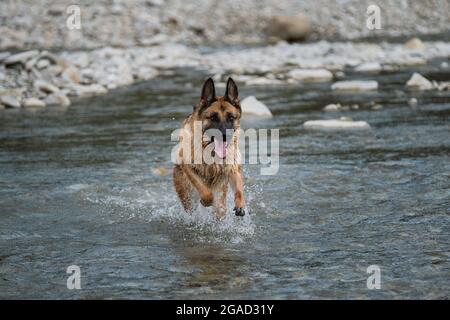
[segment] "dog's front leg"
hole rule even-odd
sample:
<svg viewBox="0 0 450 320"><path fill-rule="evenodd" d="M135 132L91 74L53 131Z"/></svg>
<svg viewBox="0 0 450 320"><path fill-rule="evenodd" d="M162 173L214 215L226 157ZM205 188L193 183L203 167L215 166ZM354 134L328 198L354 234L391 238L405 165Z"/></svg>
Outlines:
<svg viewBox="0 0 450 320"><path fill-rule="evenodd" d="M243 183L243 179L241 171L241 167L239 167L231 176L230 183L232 188L234 192L234 200L235 206L233 212L234 210L235 215L239 216L243 216L245 215L244 204Z"/></svg>
<svg viewBox="0 0 450 320"><path fill-rule="evenodd" d="M208 207L212 205L213 203L214 197L212 193L209 189L200 178L189 165L181 165L181 167L183 171L189 180L195 188L199 193L200 197L200 201L203 206Z"/></svg>

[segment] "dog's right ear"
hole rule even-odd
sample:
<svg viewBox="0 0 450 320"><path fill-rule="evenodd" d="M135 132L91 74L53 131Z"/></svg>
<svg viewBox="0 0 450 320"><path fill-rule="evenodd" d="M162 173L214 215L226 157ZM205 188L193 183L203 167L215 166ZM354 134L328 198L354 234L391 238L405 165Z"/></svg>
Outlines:
<svg viewBox="0 0 450 320"><path fill-rule="evenodd" d="M208 78L205 82L202 89L201 96L200 105L200 109L201 109L208 106L213 102L216 100L215 87L214 82L212 78Z"/></svg>

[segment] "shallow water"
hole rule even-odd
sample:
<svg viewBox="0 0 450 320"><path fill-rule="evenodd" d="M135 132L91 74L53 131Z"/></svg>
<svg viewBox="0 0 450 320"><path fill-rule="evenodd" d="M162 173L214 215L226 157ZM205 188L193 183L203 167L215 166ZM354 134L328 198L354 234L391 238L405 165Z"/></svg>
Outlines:
<svg viewBox="0 0 450 320"><path fill-rule="evenodd" d="M173 190L170 175L155 175L151 169L162 167L170 169L171 133L190 111L197 99L204 74L183 68L172 74L100 97L81 99L68 108L50 107L39 111L3 110L0 114L0 298L292 298L449 298L450 200L450 92L412 92L403 88L413 69L375 75L359 75L348 72L345 79L370 78L380 81L379 92L337 95L329 90L330 83L263 87L240 87L241 96L255 95L274 111L273 119L243 121L243 127L280 128L280 170L275 176L260 176L258 166L246 166L246 193L249 215L239 218L229 214L223 222L215 222L206 209L189 216L182 212ZM341 117L368 121L372 129L364 131L307 131L301 126L305 120ZM367 266L376 264L381 267L381 290L367 290ZM81 290L67 290L68 265L78 265L81 269ZM437 62L415 69L434 80L450 80L450 73L438 72ZM324 105L336 102L360 105L360 109L332 113L320 111ZM415 109L406 105L409 97L417 97L420 103ZM370 101L382 104L382 110L370 110Z"/></svg>

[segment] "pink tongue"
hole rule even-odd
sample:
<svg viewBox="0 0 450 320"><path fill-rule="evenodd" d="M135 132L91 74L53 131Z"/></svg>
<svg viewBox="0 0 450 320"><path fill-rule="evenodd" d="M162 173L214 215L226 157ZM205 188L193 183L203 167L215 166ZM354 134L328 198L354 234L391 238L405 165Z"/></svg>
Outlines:
<svg viewBox="0 0 450 320"><path fill-rule="evenodd" d="M214 139L214 145L215 145L214 149L215 153L219 158L223 159L226 157L227 149L226 150L227 144L228 143L218 139Z"/></svg>

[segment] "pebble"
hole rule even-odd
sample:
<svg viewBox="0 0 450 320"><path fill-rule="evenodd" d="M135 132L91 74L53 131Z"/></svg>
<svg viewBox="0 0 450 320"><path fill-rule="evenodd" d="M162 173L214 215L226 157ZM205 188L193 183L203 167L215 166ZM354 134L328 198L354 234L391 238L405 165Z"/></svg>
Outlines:
<svg viewBox="0 0 450 320"><path fill-rule="evenodd" d="M410 100L409 98L408 105L411 107L416 107L418 104L418 100L415 98L411 98Z"/></svg>
<svg viewBox="0 0 450 320"><path fill-rule="evenodd" d="M168 174L169 172L170 171L166 168L162 167L158 167L156 168L152 168L152 172L154 175L163 176Z"/></svg>

